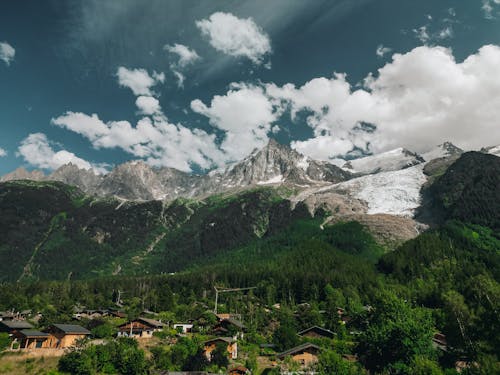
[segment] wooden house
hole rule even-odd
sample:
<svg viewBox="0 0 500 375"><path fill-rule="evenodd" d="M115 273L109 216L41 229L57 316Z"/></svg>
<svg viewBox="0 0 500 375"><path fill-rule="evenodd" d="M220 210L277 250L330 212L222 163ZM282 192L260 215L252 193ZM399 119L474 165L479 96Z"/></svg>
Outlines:
<svg viewBox="0 0 500 375"><path fill-rule="evenodd" d="M68 324L54 324L50 326L44 331L49 334L48 343L48 348L66 348L74 346L78 340L88 337L92 333L85 328L78 325Z"/></svg>
<svg viewBox="0 0 500 375"><path fill-rule="evenodd" d="M227 336L230 332L234 333L233 338L238 338L242 339L246 330L246 326L240 321L234 318L225 318L220 320L218 324L214 327L213 332L214 335L223 336Z"/></svg>
<svg viewBox="0 0 500 375"><path fill-rule="evenodd" d="M247 375L251 374L251 371L245 367L243 366L237 366L229 369L228 374L231 375Z"/></svg>
<svg viewBox="0 0 500 375"><path fill-rule="evenodd" d="M304 368L310 367L312 365L318 362L318 356L321 349L318 346L311 343L305 343L281 353L277 355L277 359L283 360L288 356L292 358L292 360L300 364Z"/></svg>
<svg viewBox="0 0 500 375"><path fill-rule="evenodd" d="M118 337L148 338L153 337L154 332L162 331L165 326L165 324L159 321L153 319L143 318L141 317L123 324L118 327L119 331L118 333Z"/></svg>
<svg viewBox="0 0 500 375"><path fill-rule="evenodd" d="M209 340L204 343L204 354L210 362L212 353L216 348L218 344L222 343L227 347L228 357L230 359L237 359L238 354L238 350L237 343L233 338L229 337L219 337Z"/></svg>
<svg viewBox="0 0 500 375"><path fill-rule="evenodd" d="M19 342L19 349L32 349L49 348L49 334L41 331L30 329L22 329L24 330L17 331L13 333L14 342Z"/></svg>
<svg viewBox="0 0 500 375"><path fill-rule="evenodd" d="M10 320L2 320L4 321L0 321L0 332L5 332L9 334L9 335L13 335L16 332L20 331L24 329L32 329L34 328L30 323L26 321Z"/></svg>
<svg viewBox="0 0 500 375"><path fill-rule="evenodd" d="M302 337L313 338L325 338L332 339L335 335L335 333L331 331L321 327L317 326L314 326L309 328L298 333L298 335Z"/></svg>

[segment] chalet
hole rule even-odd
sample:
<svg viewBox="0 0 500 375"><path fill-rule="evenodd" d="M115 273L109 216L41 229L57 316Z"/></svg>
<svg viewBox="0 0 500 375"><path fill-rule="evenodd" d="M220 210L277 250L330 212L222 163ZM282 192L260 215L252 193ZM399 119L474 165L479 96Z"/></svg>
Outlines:
<svg viewBox="0 0 500 375"><path fill-rule="evenodd" d="M41 331L30 329L22 329L24 330L17 331L13 333L13 343L18 341L19 345L19 349L30 349L49 348L49 334Z"/></svg>
<svg viewBox="0 0 500 375"><path fill-rule="evenodd" d="M238 338L242 339L246 330L246 326L240 321L234 318L226 318L220 320L218 324L214 327L213 332L215 335L219 335L221 336L226 335L231 332L235 333L234 338Z"/></svg>
<svg viewBox="0 0 500 375"><path fill-rule="evenodd" d="M49 335L47 347L52 348L66 348L74 346L78 340L83 339L89 336L92 333L85 328L78 325L68 324L53 324L45 330Z"/></svg>
<svg viewBox="0 0 500 375"><path fill-rule="evenodd" d="M309 328L298 333L298 335L302 337L313 338L325 338L332 339L335 335L335 333L331 331L321 327L315 326Z"/></svg>
<svg viewBox="0 0 500 375"><path fill-rule="evenodd" d="M228 374L231 375L246 375L251 374L251 371L245 367L243 366L237 366L230 369L229 370Z"/></svg>
<svg viewBox="0 0 500 375"><path fill-rule="evenodd" d="M13 312L7 311L0 311L0 321L11 320L13 320L15 316Z"/></svg>
<svg viewBox="0 0 500 375"><path fill-rule="evenodd" d="M277 359L283 360L289 356L294 361L300 364L304 368L310 367L312 365L318 362L318 356L321 349L318 346L311 343L305 343L281 353L277 355Z"/></svg>
<svg viewBox="0 0 500 375"><path fill-rule="evenodd" d="M432 339L432 341L434 348L439 349L443 351L447 351L447 342L446 337L444 334L437 332L439 333L435 333Z"/></svg>
<svg viewBox="0 0 500 375"><path fill-rule="evenodd" d="M192 332L193 324L191 323L177 323L173 325L173 328L183 334L190 333Z"/></svg>
<svg viewBox="0 0 500 375"><path fill-rule="evenodd" d="M153 319L143 318L141 317L123 324L118 327L119 331L118 333L118 337L148 338L154 337L152 333L162 331L165 325L165 324L159 321Z"/></svg>
<svg viewBox="0 0 500 375"><path fill-rule="evenodd" d="M34 328L31 324L26 321L8 320L2 320L4 321L0 321L0 332L5 332L10 334L8 335L13 335L15 332L20 331L24 329L32 329Z"/></svg>
<svg viewBox="0 0 500 375"><path fill-rule="evenodd" d="M212 352L216 349L217 345L221 343L227 346L228 358L231 359L237 359L238 354L238 350L237 343L233 338L229 337L219 337L206 341L204 344L204 354L209 361L211 360L211 356Z"/></svg>

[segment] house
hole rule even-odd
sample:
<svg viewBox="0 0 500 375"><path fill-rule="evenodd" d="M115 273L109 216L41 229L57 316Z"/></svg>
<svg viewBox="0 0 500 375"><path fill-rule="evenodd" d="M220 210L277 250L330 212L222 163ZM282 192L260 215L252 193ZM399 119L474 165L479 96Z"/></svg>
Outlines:
<svg viewBox="0 0 500 375"><path fill-rule="evenodd" d="M13 320L15 316L14 317L14 313L7 311L0 311L0 321L11 320Z"/></svg>
<svg viewBox="0 0 500 375"><path fill-rule="evenodd" d="M298 363L303 367L306 368L318 362L318 356L321 349L318 346L311 343L305 343L281 353L277 355L278 359L282 360L289 356L293 359L292 360Z"/></svg>
<svg viewBox="0 0 500 375"><path fill-rule="evenodd" d="M15 332L20 331L24 329L32 329L34 328L31 324L26 321L8 320L2 320L4 321L0 321L0 332L5 332L9 334L9 335L13 335Z"/></svg>
<svg viewBox="0 0 500 375"><path fill-rule="evenodd" d="M179 331L184 334L192 332L193 324L189 323L177 323L173 325L173 328L178 331Z"/></svg>
<svg viewBox="0 0 500 375"><path fill-rule="evenodd" d="M234 338L238 338L242 339L244 336L244 332L246 331L246 327L241 321L234 318L226 318L220 320L218 324L214 327L213 332L216 335L226 335L231 332L235 333Z"/></svg>
<svg viewBox="0 0 500 375"><path fill-rule="evenodd" d="M150 338L153 337L153 333L156 332L162 331L165 325L165 324L159 321L153 319L143 318L141 317L123 324L118 327L119 331L118 333L118 337Z"/></svg>
<svg viewBox="0 0 500 375"><path fill-rule="evenodd" d="M335 335L335 333L331 331L321 327L317 326L314 326L309 328L298 333L298 335L302 337L313 338L325 338L332 339Z"/></svg>
<svg viewBox="0 0 500 375"><path fill-rule="evenodd" d="M13 333L13 343L18 341L19 345L19 349L30 349L49 348L49 334L41 331L30 329L22 329L24 330L17 331Z"/></svg>
<svg viewBox="0 0 500 375"><path fill-rule="evenodd" d="M209 361L211 360L211 356L212 352L216 349L217 345L221 343L227 346L228 357L231 359L237 359L238 353L237 342L233 338L229 337L219 337L206 341L204 344L204 354Z"/></svg>
<svg viewBox="0 0 500 375"><path fill-rule="evenodd" d="M237 366L230 369L229 370L228 374L231 375L246 375L251 374L251 371L245 367L243 366Z"/></svg>
<svg viewBox="0 0 500 375"><path fill-rule="evenodd" d="M50 326L44 331L49 334L48 343L48 348L66 348L71 347L75 345L77 341L86 338L92 333L82 326L70 324L54 324Z"/></svg>
<svg viewBox="0 0 500 375"><path fill-rule="evenodd" d="M443 351L447 351L447 343L446 336L443 334L439 332L437 333L435 333L432 339L432 342L434 347Z"/></svg>

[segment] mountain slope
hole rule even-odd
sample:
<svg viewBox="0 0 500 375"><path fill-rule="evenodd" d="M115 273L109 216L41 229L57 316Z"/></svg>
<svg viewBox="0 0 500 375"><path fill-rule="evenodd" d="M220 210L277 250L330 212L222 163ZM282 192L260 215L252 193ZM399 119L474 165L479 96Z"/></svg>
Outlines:
<svg viewBox="0 0 500 375"><path fill-rule="evenodd" d="M386 172L404 169L424 162L425 160L419 155L403 148L397 148L397 149L361 158L348 161L342 168L353 173L364 174L372 174L382 172Z"/></svg>

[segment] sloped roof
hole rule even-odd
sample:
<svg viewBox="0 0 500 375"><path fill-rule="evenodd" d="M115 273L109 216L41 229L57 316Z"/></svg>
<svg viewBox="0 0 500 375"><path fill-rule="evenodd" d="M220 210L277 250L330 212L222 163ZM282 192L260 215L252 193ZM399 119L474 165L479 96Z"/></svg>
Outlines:
<svg viewBox="0 0 500 375"><path fill-rule="evenodd" d="M244 324L240 321L236 319L232 318L230 318L222 320L225 321L237 327L237 328L244 329L246 328Z"/></svg>
<svg viewBox="0 0 500 375"><path fill-rule="evenodd" d="M152 319L140 317L136 320L138 320L147 324L153 327L155 327L160 328L165 326L165 324L159 321Z"/></svg>
<svg viewBox="0 0 500 375"><path fill-rule="evenodd" d="M331 331L327 329L317 326L313 326L311 327L306 329L298 333L299 336L302 336L310 332L316 332L317 334L331 338L335 336L334 332Z"/></svg>
<svg viewBox="0 0 500 375"><path fill-rule="evenodd" d="M1 324L11 329L19 329L17 330L25 329L29 329L33 328L33 325L26 321L21 321L9 320L7 321L1 321L0 324Z"/></svg>
<svg viewBox="0 0 500 375"><path fill-rule="evenodd" d="M24 329L19 332L22 336L34 338L45 338L49 337L49 334L47 333L36 330L26 329Z"/></svg>
<svg viewBox="0 0 500 375"><path fill-rule="evenodd" d="M223 341L229 344L233 343L234 342L233 338L229 337L216 337L218 338L214 338L206 341L203 343L206 344L217 341Z"/></svg>
<svg viewBox="0 0 500 375"><path fill-rule="evenodd" d="M78 325L68 324L53 324L52 326L63 332L67 334L81 334L90 335L91 333L90 331L83 327Z"/></svg>
<svg viewBox="0 0 500 375"><path fill-rule="evenodd" d="M287 357L285 356L291 355L302 352L308 349L314 349L318 351L322 350L321 349L320 347L314 344L310 343L307 343L303 344L283 352L278 354L277 357L280 358Z"/></svg>

